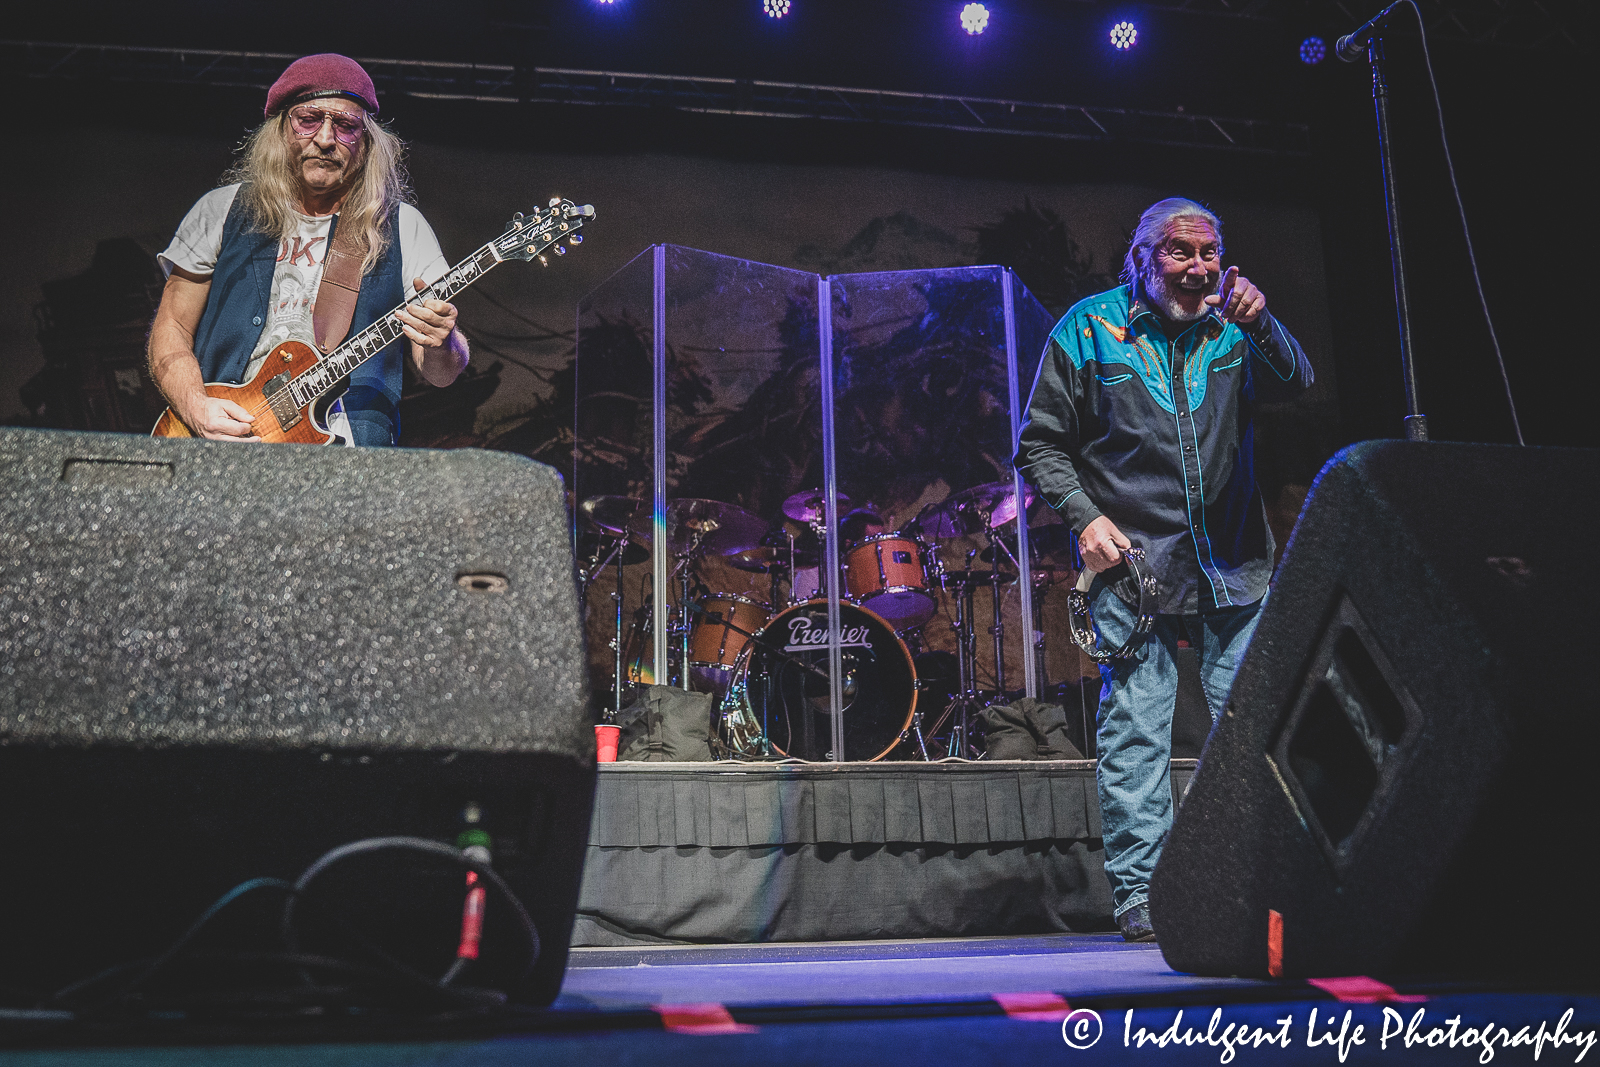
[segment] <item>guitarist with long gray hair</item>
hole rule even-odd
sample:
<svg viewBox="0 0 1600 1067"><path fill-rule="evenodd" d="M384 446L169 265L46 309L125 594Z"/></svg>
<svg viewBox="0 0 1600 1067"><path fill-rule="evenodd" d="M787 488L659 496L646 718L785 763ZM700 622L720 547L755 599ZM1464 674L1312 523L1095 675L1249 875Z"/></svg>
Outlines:
<svg viewBox="0 0 1600 1067"><path fill-rule="evenodd" d="M263 123L247 138L224 184L195 203L159 260L168 277L149 340L149 369L175 414L192 434L215 440L257 440L249 412L234 400L206 395L205 382L249 382L282 341L300 341L325 354L403 302L408 291L419 292L449 270L433 231L411 203L401 160L404 144L375 120L379 107L372 79L357 62L341 55L323 54L296 59L269 90ZM389 445L397 439L403 356L400 339L352 373L347 391L326 415L327 429L350 444ZM428 298L397 313L410 357L421 377L437 387L452 383L467 364L469 352L452 303Z"/></svg>

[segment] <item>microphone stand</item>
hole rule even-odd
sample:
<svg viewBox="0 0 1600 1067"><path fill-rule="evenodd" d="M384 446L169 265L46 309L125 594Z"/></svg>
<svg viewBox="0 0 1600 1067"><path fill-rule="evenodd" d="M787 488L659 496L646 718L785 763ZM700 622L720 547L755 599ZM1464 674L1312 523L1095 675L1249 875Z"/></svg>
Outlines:
<svg viewBox="0 0 1600 1067"><path fill-rule="evenodd" d="M1412 350L1411 317L1405 277L1402 234L1391 148L1391 130L1388 110L1389 94L1383 67L1385 55L1379 31L1390 15L1404 0L1395 0L1361 27L1337 43L1336 52L1340 60L1353 61L1359 57L1358 49L1363 42L1372 74L1372 89L1378 128L1379 149L1399 331L1401 365L1407 413L1404 420L1406 439L1413 441L1428 441L1427 416L1420 412Z"/></svg>
<svg viewBox="0 0 1600 1067"><path fill-rule="evenodd" d="M1396 181L1393 168L1388 102L1388 89L1383 70L1384 54L1382 38L1374 35L1368 43L1367 54L1373 77L1373 95L1377 119L1385 204L1390 242L1390 253L1399 326L1401 365L1407 413L1404 420L1407 440L1423 442L1428 440L1427 416L1420 411L1412 349L1412 332L1404 265L1401 224L1398 210Z"/></svg>

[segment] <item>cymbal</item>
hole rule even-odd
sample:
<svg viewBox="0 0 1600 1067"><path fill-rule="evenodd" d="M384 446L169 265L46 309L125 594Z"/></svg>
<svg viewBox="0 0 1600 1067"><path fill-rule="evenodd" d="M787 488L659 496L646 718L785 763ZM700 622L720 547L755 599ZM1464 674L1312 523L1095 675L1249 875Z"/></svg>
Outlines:
<svg viewBox="0 0 1600 1067"><path fill-rule="evenodd" d="M754 573L768 573L776 569L782 569L789 565L789 547L785 544L776 546L763 545L733 553L724 558L734 568ZM801 567L813 567L818 565L819 558L816 552L809 552L797 547L794 556L795 565Z"/></svg>
<svg viewBox="0 0 1600 1067"><path fill-rule="evenodd" d="M601 495L588 498L580 504L579 510L586 523L595 530L619 537L627 532L632 540L648 545L650 532L649 509L645 502L634 497ZM644 518L643 524L635 529L634 522L641 514Z"/></svg>
<svg viewBox="0 0 1600 1067"><path fill-rule="evenodd" d="M1016 518L1018 511L1016 498L1011 482L995 482L974 487L957 494L940 503L931 504L923 508L914 521L923 534L936 538L946 538L971 535L1002 527ZM1025 485L1023 509L1035 499L1033 490Z"/></svg>
<svg viewBox="0 0 1600 1067"><path fill-rule="evenodd" d="M577 556L580 560L605 559L618 541L608 533L586 532L579 535L577 546ZM624 566L631 566L650 559L649 549L636 538L630 538L630 542L622 552L622 562ZM616 560L611 560L613 566Z"/></svg>
<svg viewBox="0 0 1600 1067"><path fill-rule="evenodd" d="M668 502L666 523L669 551L674 555L729 555L757 547L767 532L768 523L739 506L720 501L692 498L680 498ZM646 514L643 521L648 524L650 517Z"/></svg>
<svg viewBox="0 0 1600 1067"><path fill-rule="evenodd" d="M1064 525L1053 523L1029 526L1028 531L1030 549L1035 559L1058 554L1071 555L1073 539L1069 528ZM1017 550L1017 537L1013 534L1003 538L1005 545L1014 555ZM978 557L985 562L992 562L993 548L985 548Z"/></svg>
<svg viewBox="0 0 1600 1067"><path fill-rule="evenodd" d="M755 573L767 573L775 568L783 566L787 551L769 546L756 546L751 548L732 553L725 557L726 563L740 570Z"/></svg>
<svg viewBox="0 0 1600 1067"><path fill-rule="evenodd" d="M994 584L996 577L990 569L974 569L951 570L944 572L943 579L946 584L979 586ZM1005 584L1016 581L1018 577L1016 573L1001 571L998 576L999 584Z"/></svg>
<svg viewBox="0 0 1600 1067"><path fill-rule="evenodd" d="M783 513L793 521L803 523L821 522L825 514L825 491L821 488L803 490L786 498L782 506ZM851 501L844 493L836 493L836 508L841 514L850 507Z"/></svg>

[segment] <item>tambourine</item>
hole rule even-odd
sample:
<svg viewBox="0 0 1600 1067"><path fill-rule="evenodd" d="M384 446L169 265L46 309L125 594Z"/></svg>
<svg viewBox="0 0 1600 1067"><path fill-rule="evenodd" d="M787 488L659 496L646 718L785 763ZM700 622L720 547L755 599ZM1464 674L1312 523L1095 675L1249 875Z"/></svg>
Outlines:
<svg viewBox="0 0 1600 1067"><path fill-rule="evenodd" d="M1137 619L1127 640L1118 648L1108 651L1100 649L1098 637L1093 621L1088 594L1096 573L1086 570L1081 571L1076 585L1068 594L1070 634L1075 644L1096 663L1103 664L1132 657L1154 625L1155 614L1152 608L1157 589L1156 577L1145 567L1145 552L1142 548L1131 547L1122 553L1131 579L1138 591Z"/></svg>

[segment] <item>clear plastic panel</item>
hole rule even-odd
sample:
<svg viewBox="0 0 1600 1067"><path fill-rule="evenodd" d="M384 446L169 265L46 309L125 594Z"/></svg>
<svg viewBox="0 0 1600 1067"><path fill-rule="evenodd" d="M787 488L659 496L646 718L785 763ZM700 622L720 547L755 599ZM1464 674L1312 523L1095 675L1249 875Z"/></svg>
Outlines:
<svg viewBox="0 0 1600 1067"><path fill-rule="evenodd" d="M668 595L678 614L673 663L688 663L687 685L717 697L720 740L729 756L792 755L819 760L831 747L830 738L804 732L812 718L800 709L827 703L827 678L814 663L785 649L794 642L788 605L810 558L806 526L785 520L785 500L823 486L822 415L816 275L675 246L664 247L666 410L665 474L669 583Z"/></svg>
<svg viewBox="0 0 1600 1067"><path fill-rule="evenodd" d="M832 279L665 244L645 251L582 301L579 311L574 495L579 515L580 567L586 569L589 643L596 692L610 694L619 653L625 682L660 682L712 693L717 702L718 755L857 760L922 757L980 753L982 735L974 728L965 747L951 729L999 699L1040 692L1029 601L1047 591L1050 569L1036 576L1017 522L1019 486L1010 458L1051 317L1004 268L988 267L839 276ZM619 586L616 561L601 558L618 538L601 539L599 555L581 552L596 529L630 539Z"/></svg>
<svg viewBox="0 0 1600 1067"><path fill-rule="evenodd" d="M1072 566L1074 558L1064 522L1040 499L1030 508L1028 528L1022 535L1028 544L1030 579L1028 611L1021 614L1032 617L1033 673L1039 698L1055 700L1051 687L1064 682L1077 683L1084 672L1075 648L1066 637L1068 618L1066 595L1077 575ZM1040 362L1056 317L1013 278L1013 326L1017 379L1016 427L1019 432L1027 417L1027 406Z"/></svg>
<svg viewBox="0 0 1600 1067"><path fill-rule="evenodd" d="M652 583L649 519L655 461L653 426L653 250L644 251L585 297L579 304L574 369L574 457L572 491L575 549L584 596L591 690L609 712L618 706L613 681L619 671L628 682L651 682L657 675L649 626ZM626 548L618 542L626 533Z"/></svg>
<svg viewBox="0 0 1600 1067"><path fill-rule="evenodd" d="M1017 547L1019 483L1011 462L1028 386L1021 381L1020 348L1034 337L1043 310L1003 267L975 267L838 276L833 278L833 377L844 580L852 604L882 619L908 651L923 686L903 701L887 689L874 700L860 681L856 703L845 710L847 758L871 757L856 740L872 729L910 734L899 755L910 757L925 743L929 756L977 756L983 749L976 717L984 706L1038 689L1027 668L1033 664L1033 624L1024 620L1031 587L1029 560ZM855 673L868 676L874 668L862 663Z"/></svg>

